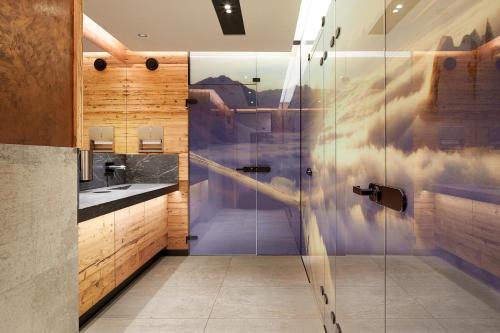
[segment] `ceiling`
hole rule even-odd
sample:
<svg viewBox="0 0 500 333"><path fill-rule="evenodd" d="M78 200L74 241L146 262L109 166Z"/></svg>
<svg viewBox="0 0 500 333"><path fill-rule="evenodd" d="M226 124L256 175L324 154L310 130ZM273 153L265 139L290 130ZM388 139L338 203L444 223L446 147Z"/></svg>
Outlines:
<svg viewBox="0 0 500 333"><path fill-rule="evenodd" d="M240 0L246 33L242 36L232 35L224 36L211 0L84 0L84 13L133 51L286 51L290 51L292 44L300 7L301 0ZM84 45L84 51L92 51L93 47L87 41ZM147 34L147 38L138 37L139 32Z"/></svg>

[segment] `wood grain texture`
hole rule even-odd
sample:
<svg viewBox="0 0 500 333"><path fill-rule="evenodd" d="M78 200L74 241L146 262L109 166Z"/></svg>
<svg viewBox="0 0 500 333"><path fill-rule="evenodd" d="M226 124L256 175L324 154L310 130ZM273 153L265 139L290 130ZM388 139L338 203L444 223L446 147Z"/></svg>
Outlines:
<svg viewBox="0 0 500 333"><path fill-rule="evenodd" d="M93 265L95 265L114 254L115 250L115 217L114 213L110 213L78 224L78 236L79 258L79 272L81 272Z"/></svg>
<svg viewBox="0 0 500 333"><path fill-rule="evenodd" d="M115 153L138 153L139 144L137 134L138 127L149 125L160 126L164 127L164 153L188 153L188 115L185 105L185 101L188 95L188 74L187 55L182 56L175 54L171 57L165 56L158 58L160 65L156 71L149 71L143 63L125 65L107 53L94 52L85 54L83 70L84 82L83 147L87 148L89 144L88 128L98 126L115 126ZM98 58L104 58L108 63L106 70L99 72L94 69L93 62ZM183 168L182 178L187 179L187 169Z"/></svg>
<svg viewBox="0 0 500 333"><path fill-rule="evenodd" d="M115 268L116 284L118 285L139 268L141 264L139 253L139 243L141 242L144 235L145 207L145 203L141 203L115 212L115 218L117 222L115 225Z"/></svg>
<svg viewBox="0 0 500 333"><path fill-rule="evenodd" d="M168 194L168 249L176 249L174 250L183 249L181 250L188 249L188 245L186 242L186 237L188 236L189 224L188 204L189 192L189 185L188 181L179 181L179 191Z"/></svg>
<svg viewBox="0 0 500 333"><path fill-rule="evenodd" d="M149 201L145 202L145 221L144 234L139 244L139 253L141 265L145 263L156 254L167 247L167 208L168 200L166 195Z"/></svg>
<svg viewBox="0 0 500 333"><path fill-rule="evenodd" d="M167 247L167 211L168 197L166 195L111 213L78 224L79 234L79 262L80 316L149 260Z"/></svg>
<svg viewBox="0 0 500 333"><path fill-rule="evenodd" d="M113 290L116 286L115 275L115 258L114 254L104 260L94 265L93 265L79 273L79 297L80 301L79 312L80 316L94 305L107 294Z"/></svg>
<svg viewBox="0 0 500 333"><path fill-rule="evenodd" d="M168 247L174 249L187 249L185 239L188 231L188 188L187 183L189 179L188 114L185 104L188 94L188 60L186 52L130 52L128 62L125 64L105 52L103 53L85 53L83 61L84 89L84 98L82 148L88 149L89 141L88 131L90 127L101 126L114 126L115 152L133 154L138 153L139 143L137 135L139 127L149 125L164 127L164 153L179 153L179 181L185 184L183 190L169 196L168 218L170 225L169 230ZM148 71L143 62L150 57L154 57L161 63L157 71ZM94 69L93 63L96 58L103 58L107 60L108 66L105 71L99 72Z"/></svg>
<svg viewBox="0 0 500 333"><path fill-rule="evenodd" d="M74 121L73 119L74 133L74 143L77 148L82 148L82 139L83 131L82 127L83 123L83 5L82 0L74 0L74 7L73 11L74 15L74 52L73 75L73 113Z"/></svg>
<svg viewBox="0 0 500 333"><path fill-rule="evenodd" d="M69 147L74 146L73 89L74 33L73 15L74 5L73 1L48 0L1 0L0 5L0 73L0 107L0 143Z"/></svg>

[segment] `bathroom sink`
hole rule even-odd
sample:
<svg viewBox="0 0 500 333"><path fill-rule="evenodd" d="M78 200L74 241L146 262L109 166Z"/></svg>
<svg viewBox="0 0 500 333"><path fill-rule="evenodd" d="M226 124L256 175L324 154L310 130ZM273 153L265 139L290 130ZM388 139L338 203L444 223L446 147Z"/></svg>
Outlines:
<svg viewBox="0 0 500 333"><path fill-rule="evenodd" d="M111 190L126 190L130 188L132 186L130 185L124 185L126 186L122 186L111 188L109 189Z"/></svg>

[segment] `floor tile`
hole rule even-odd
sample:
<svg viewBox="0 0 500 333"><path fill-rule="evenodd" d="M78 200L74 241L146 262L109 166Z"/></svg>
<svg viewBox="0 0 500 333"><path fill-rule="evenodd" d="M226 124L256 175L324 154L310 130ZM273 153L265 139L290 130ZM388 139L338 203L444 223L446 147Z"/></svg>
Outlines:
<svg viewBox="0 0 500 333"><path fill-rule="evenodd" d="M471 319L467 318L457 319L439 319L439 323L450 333L469 333L473 332L488 333L496 333L500 332L500 316L495 319Z"/></svg>
<svg viewBox="0 0 500 333"><path fill-rule="evenodd" d="M318 318L319 314L310 287L285 288L269 287L223 287L213 309L210 318L228 318L232 319L243 318Z"/></svg>
<svg viewBox="0 0 500 333"><path fill-rule="evenodd" d="M117 318L98 318L84 327L81 333L203 333L207 320L205 319L139 319Z"/></svg>
<svg viewBox="0 0 500 333"><path fill-rule="evenodd" d="M223 287L248 286L287 287L308 286L309 283L305 274L303 265L299 257L234 257L230 265L224 280Z"/></svg>
<svg viewBox="0 0 500 333"><path fill-rule="evenodd" d="M176 319L177 318L208 318L213 305L220 288L218 287L172 287L168 286L162 288L153 294L146 288L133 288L129 290L106 309L101 316L105 317L152 318Z"/></svg>
<svg viewBox="0 0 500 333"><path fill-rule="evenodd" d="M388 333L446 333L448 332L441 326L437 320L431 319L388 319L386 323L387 326L386 331Z"/></svg>
<svg viewBox="0 0 500 333"><path fill-rule="evenodd" d="M258 332L275 333L324 333L322 322L318 319L209 319L205 332L206 333L254 333Z"/></svg>

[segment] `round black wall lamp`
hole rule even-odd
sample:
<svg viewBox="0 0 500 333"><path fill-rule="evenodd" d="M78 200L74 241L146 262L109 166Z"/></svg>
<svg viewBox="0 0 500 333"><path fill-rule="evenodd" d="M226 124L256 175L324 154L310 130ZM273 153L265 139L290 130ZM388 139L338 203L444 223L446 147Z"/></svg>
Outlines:
<svg viewBox="0 0 500 333"><path fill-rule="evenodd" d="M105 70L107 66L107 62L103 59L99 58L94 61L94 67L97 71L101 71Z"/></svg>
<svg viewBox="0 0 500 333"><path fill-rule="evenodd" d="M452 57L449 57L444 60L443 65L446 69L450 71L456 68L457 64L457 63L456 59Z"/></svg>
<svg viewBox="0 0 500 333"><path fill-rule="evenodd" d="M152 71L156 70L159 66L159 65L158 61L154 58L148 58L145 63L147 68L148 69Z"/></svg>

